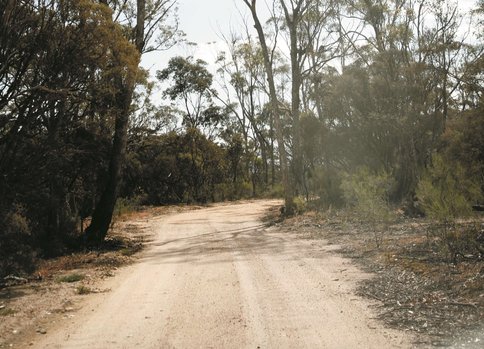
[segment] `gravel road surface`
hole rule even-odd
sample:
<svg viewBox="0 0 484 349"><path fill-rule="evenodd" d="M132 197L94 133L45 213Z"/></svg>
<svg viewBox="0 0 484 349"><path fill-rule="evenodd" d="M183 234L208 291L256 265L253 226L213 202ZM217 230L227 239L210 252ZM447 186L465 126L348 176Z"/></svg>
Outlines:
<svg viewBox="0 0 484 349"><path fill-rule="evenodd" d="M407 334L384 328L374 317L369 302L355 295L356 281L368 277L349 261L332 252L336 248L320 240L304 240L279 232L276 226L268 228L260 221L266 210L281 203L277 201L255 201L233 204L226 204L159 217L149 222L154 237L137 263L124 269L104 285L112 291L91 296L75 315L44 335L40 335L30 344L31 348L275 348L411 348L411 339Z"/></svg>

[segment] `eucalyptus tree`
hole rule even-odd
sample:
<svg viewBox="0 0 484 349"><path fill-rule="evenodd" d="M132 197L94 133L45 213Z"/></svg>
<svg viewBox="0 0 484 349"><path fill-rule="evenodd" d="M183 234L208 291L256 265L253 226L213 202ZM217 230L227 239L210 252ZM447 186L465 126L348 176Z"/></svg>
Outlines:
<svg viewBox="0 0 484 349"><path fill-rule="evenodd" d="M263 179L266 186L269 182L269 158L272 164L270 168L275 169L273 151L274 153L274 136L272 115L264 112L264 108L267 103L267 84L265 79L264 62L260 45L254 43L252 38L248 32L245 38L234 35L229 39L225 40L228 47L228 52L221 52L217 60L219 67L218 71L222 79L222 85L225 95L220 98L226 105L231 107L234 116L244 140L244 145L247 155L252 154L246 157L246 171L256 166L249 166L249 161L257 161L260 155L263 167ZM274 172L271 177L274 178ZM235 94L235 98L231 96Z"/></svg>
<svg viewBox="0 0 484 349"><path fill-rule="evenodd" d="M163 95L173 101L180 101L183 109L182 114L182 123L187 128L195 128L206 133L208 137L212 138L216 136L218 132L217 128L222 124L226 114L224 108L215 104L213 98L216 93L213 88L213 76L207 69L207 63L199 59L195 60L191 57L186 58L178 56L170 59L167 67L157 72L157 77L160 82L169 82L168 87L164 90Z"/></svg>
<svg viewBox="0 0 484 349"><path fill-rule="evenodd" d="M283 10L283 14L285 19L285 24L289 33L289 47L291 67L291 111L292 133L292 165L295 181L294 185L296 190L302 186L303 178L303 171L302 156L300 146L300 128L299 124L301 103L301 87L303 83L302 68L302 61L305 57L301 54L306 48L300 46L299 37L299 33L300 25L303 20L304 14L310 6L310 1L304 0L280 0L280 4Z"/></svg>
<svg viewBox="0 0 484 349"><path fill-rule="evenodd" d="M301 117L311 118L314 114L323 125L318 125L318 128L324 128L326 115L320 94L325 90L323 75L330 70L341 53L337 11L339 3L335 1L319 0L315 1L293 0L279 0L280 7L284 21L283 31L288 35L288 46L291 65L291 111L292 133L292 164L296 190L304 192L307 198L309 197L307 178L314 169L314 157L308 153L307 140L302 140ZM318 151L324 152L323 148Z"/></svg>
<svg viewBox="0 0 484 349"><path fill-rule="evenodd" d="M119 81L126 81L136 74L138 54L125 38L121 27L112 21L111 12L106 6L95 1L51 0L31 1L4 1L0 3L0 195L0 259L7 261L3 248L8 245L6 233L15 231L15 225L20 222L23 226L19 231L18 241L25 239L44 253L53 252L78 230L79 216L87 215L91 208L90 202L99 189L98 174L103 172L113 120L118 111L117 90ZM12 250L5 252L18 254L23 250Z"/></svg>
<svg viewBox="0 0 484 349"><path fill-rule="evenodd" d="M281 119L282 110L281 109L281 104L277 95L276 84L274 76L273 51L269 48L262 24L259 17L256 0L243 0L244 3L250 11L252 17L259 41L264 62L265 71L269 89L269 97L271 109L271 112L274 116L274 123L278 147L280 165L282 182L284 189L284 196L286 212L291 215L294 211L294 189L291 182L288 159L284 137L283 126Z"/></svg>
<svg viewBox="0 0 484 349"><path fill-rule="evenodd" d="M100 0L104 5L112 10L113 21L118 23L123 27L125 37L136 49L138 53L137 65L139 66L141 55L148 52L165 49L172 46L178 35L176 21L174 25L170 24L170 20L175 14L176 6L176 0ZM108 173L106 178L105 187L94 210L91 223L86 232L89 241L98 242L104 239L110 226L119 188L121 173L126 151L127 137L130 116L132 112L131 106L137 82L138 74L135 73L117 81L115 128L114 132Z"/></svg>
<svg viewBox="0 0 484 349"><path fill-rule="evenodd" d="M452 98L458 86L458 69L462 55L463 42L458 37L457 32L461 22L456 5L447 1L381 0L371 0L357 1L349 0L344 2L342 17L347 19L342 22L340 30L344 38L352 47L353 56L346 60L347 64L341 77L332 77L335 88L326 102L331 107L332 119L337 119L339 132L353 138L348 145L348 154L361 154L352 160L355 166L363 164L375 169L383 168L394 176L396 183L392 198L398 200L411 198L420 174L445 127L445 120L453 103Z"/></svg>
<svg viewBox="0 0 484 349"><path fill-rule="evenodd" d="M287 51L290 62L290 94L289 111L291 128L290 137L290 167L292 175L288 179L287 184L293 195L305 188L305 177L306 167L301 145L301 137L300 120L302 115L314 113L318 115L321 120L324 116L323 107L318 94L323 88L321 76L329 63L335 60L341 51L337 27L336 13L338 1L281 0L272 1L273 7L272 16L279 19L280 30L287 35ZM256 2L244 1L251 10L257 32L261 43L265 42L266 38L257 16ZM282 101L278 100L279 114L284 110ZM266 70L272 69L273 75L274 65L266 64ZM270 53L267 49L266 60L270 63ZM285 52L281 45L277 45L276 49ZM275 92L273 99L277 99Z"/></svg>

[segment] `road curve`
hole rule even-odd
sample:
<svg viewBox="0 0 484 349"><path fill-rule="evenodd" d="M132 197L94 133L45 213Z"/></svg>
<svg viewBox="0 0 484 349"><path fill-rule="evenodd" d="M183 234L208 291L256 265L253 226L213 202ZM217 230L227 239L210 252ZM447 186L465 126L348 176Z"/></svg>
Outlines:
<svg viewBox="0 0 484 349"><path fill-rule="evenodd" d="M407 348L412 346L406 334L384 328L374 319L368 302L354 295L355 282L367 276L349 261L331 252L331 248L322 241L301 240L292 235L278 232L276 228L265 228L260 219L266 209L277 204L277 201L255 201L235 204L227 204L160 217L149 222L155 236L138 263L125 269L109 283L110 292L93 296L72 319L30 344L31 348L215 348Z"/></svg>

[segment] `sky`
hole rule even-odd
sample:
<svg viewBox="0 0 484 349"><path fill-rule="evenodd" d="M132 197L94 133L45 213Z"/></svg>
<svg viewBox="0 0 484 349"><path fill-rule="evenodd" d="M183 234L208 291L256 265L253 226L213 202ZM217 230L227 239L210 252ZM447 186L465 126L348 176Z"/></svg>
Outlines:
<svg viewBox="0 0 484 349"><path fill-rule="evenodd" d="M196 50L181 46L173 48L168 51L152 53L143 57L143 66L150 69L152 75L158 70L164 68L171 57L178 55L186 56L191 55L211 63L215 60L218 52L223 50L225 46L221 37L222 33L226 35L232 30L236 30L241 27L243 15L248 18L249 13L245 5L242 0L178 0L180 29L185 32L187 41L197 43ZM260 11L262 15L267 12L265 9L264 0L260 0Z"/></svg>
<svg viewBox="0 0 484 349"><path fill-rule="evenodd" d="M186 33L188 41L197 43L196 49L184 47L176 47L166 51L152 53L144 56L142 63L144 67L149 69L152 76L159 70L165 67L171 57L179 55L184 56L192 55L196 58L200 58L212 65L219 51L223 51L225 46L221 34L229 34L231 30L236 30L241 27L244 17L250 21L248 10L242 0L178 0L180 27ZM475 6L478 0L458 0L458 5L461 11L467 11ZM264 0L259 0L259 10L262 19L268 14L267 7Z"/></svg>

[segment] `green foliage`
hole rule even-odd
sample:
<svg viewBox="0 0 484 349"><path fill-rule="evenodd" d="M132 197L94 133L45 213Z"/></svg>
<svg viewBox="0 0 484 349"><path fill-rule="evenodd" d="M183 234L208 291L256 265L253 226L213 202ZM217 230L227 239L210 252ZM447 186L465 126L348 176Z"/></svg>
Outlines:
<svg viewBox="0 0 484 349"><path fill-rule="evenodd" d="M171 58L168 64L168 67L158 72L157 75L158 79L163 80L172 79L173 84L165 90L164 94L174 100L180 97L186 98L190 93L194 93L198 95L203 95L209 92L212 83L213 77L206 68L207 63L198 58L195 62L190 58L179 57Z"/></svg>
<svg viewBox="0 0 484 349"><path fill-rule="evenodd" d="M472 212L472 204L482 196L479 186L467 177L463 168L459 163L447 163L440 154L432 156L432 163L425 172L418 185L416 193L421 207L425 214L431 218L441 222L454 222L456 218L469 216Z"/></svg>
<svg viewBox="0 0 484 349"><path fill-rule="evenodd" d="M307 203L303 197L299 196L298 196L293 199L293 206L294 214L299 215L297 214L302 214L306 211L307 207Z"/></svg>
<svg viewBox="0 0 484 349"><path fill-rule="evenodd" d="M253 196L253 190L252 183L251 183L247 181L242 181L241 183L237 183L234 185L235 193L234 199L245 198L249 198Z"/></svg>
<svg viewBox="0 0 484 349"><path fill-rule="evenodd" d="M30 244L31 234L30 225L25 215L24 211L21 207L17 206L6 213L0 211L0 278L10 274L15 274L23 271L28 272L32 270L35 259L35 255Z"/></svg>
<svg viewBox="0 0 484 349"><path fill-rule="evenodd" d="M463 45L459 38L458 5L443 2L438 6L425 2L416 14L413 2L406 1L400 2L349 1L338 6L338 12L349 13L352 19L374 33L347 44L341 74L330 64L325 67L308 64L307 71L314 69L301 93L307 99L305 109L301 110L301 145L305 154L306 166L312 169L320 167L348 171L365 165L374 173L383 167L396 181L389 198L396 203L411 199L414 195L418 179L426 164L428 155L436 146L453 112L460 112L482 95L482 68L476 62L482 61L481 43L477 43L473 49L463 49L474 45ZM421 16L424 12L433 18L431 25L427 24L422 31L416 30L422 22ZM321 54L334 52L342 48L331 48L318 44L317 48L329 50ZM479 143L478 130L468 144ZM314 47L309 55L314 60ZM461 85L464 80L469 85L465 88ZM445 56L455 57L449 62ZM304 38L304 33L300 33L300 39ZM334 19L330 14L328 21Z"/></svg>
<svg viewBox="0 0 484 349"><path fill-rule="evenodd" d="M2 232L7 235L10 234L18 234L21 236L30 236L30 229L29 224L27 220L24 216L23 210L19 205L10 212L5 215L2 220Z"/></svg>
<svg viewBox="0 0 484 349"><path fill-rule="evenodd" d="M356 173L350 175L346 175L342 182L341 186L346 204L354 210L356 214L360 219L369 221L376 224L381 223L389 223L394 219L394 215L388 203L390 193L393 183L392 179L387 173L383 172L376 174L372 174L369 169L364 167L359 169Z"/></svg>
<svg viewBox="0 0 484 349"><path fill-rule="evenodd" d="M481 191L484 192L484 137L482 136L484 133L484 95L481 98L476 106L467 110L451 119L443 136L443 142L442 153L444 157L453 163L459 163L465 173L466 177L470 179L481 187ZM484 68L484 59L482 64Z"/></svg>
<svg viewBox="0 0 484 349"><path fill-rule="evenodd" d="M284 196L284 187L280 184L275 184L268 189L266 193L266 196L270 198L283 198Z"/></svg>
<svg viewBox="0 0 484 349"><path fill-rule="evenodd" d="M311 192L316 196L316 203L320 208L341 207L344 203L342 187L341 188L342 180L341 175L336 171L331 169L315 168L308 173L308 181Z"/></svg>
<svg viewBox="0 0 484 349"><path fill-rule="evenodd" d="M117 199L114 211L114 215L117 217L134 212L139 211L143 197L141 196L134 196L136 197L126 198L122 197Z"/></svg>
<svg viewBox="0 0 484 349"><path fill-rule="evenodd" d="M113 22L111 10L103 4L91 1L56 1L1 1L0 42L0 176L0 217L5 224L12 224L11 207L22 206L22 216L27 219L31 233L28 239L22 236L23 229L17 225L15 233L22 244L29 245L43 256L65 252L65 245L76 245L80 219L89 215L103 187L110 154L111 133L114 129L114 119L119 111L119 87L136 74L139 56L135 49L124 37L122 28ZM18 248L19 254L16 259L22 260L24 249Z"/></svg>
<svg viewBox="0 0 484 349"><path fill-rule="evenodd" d="M146 137L141 143L130 145L130 153L128 157L128 163L123 191L124 196L129 197L141 195L141 203L156 205L168 203L191 203L195 202L202 203L214 201L215 188L227 179L226 163L224 150L212 141L208 139L196 129L189 129L184 134L171 133L161 136L154 136Z"/></svg>
<svg viewBox="0 0 484 349"><path fill-rule="evenodd" d="M131 135L128 147L127 165L125 171L124 182L121 193L126 199L119 200L119 205L130 205L133 199L137 200L134 205L145 204L154 205L180 203L201 203L249 198L260 195L266 191L266 185L261 175L264 170L262 158L249 154L245 151L242 139L237 134L229 139L230 143L221 145L214 142L197 129L190 128L184 132L172 132L161 135Z"/></svg>
<svg viewBox="0 0 484 349"><path fill-rule="evenodd" d="M414 190L418 176L425 162L426 151L439 136L436 126L429 122L430 116L438 112L432 109L435 96L425 87L434 83L430 70L425 70L421 65L415 64L407 65L403 63L396 68L400 74L395 74L386 64L386 58L380 53L375 55L375 62L367 67L356 63L347 67L341 76L327 75L325 89L329 89L322 102L326 107L328 123L335 125L326 138L321 158L337 166L343 161L349 168L368 167L373 173L383 167L395 180L391 200L398 201L410 197Z"/></svg>
<svg viewBox="0 0 484 349"><path fill-rule="evenodd" d="M434 154L431 165L426 170L417 187L417 195L419 204L424 213L434 221L430 226L429 231L430 235L437 237L441 253L448 256L450 261L457 263L458 256L475 255L484 255L484 247L479 240L481 233L480 223L472 226L457 224L458 218L473 217L472 204L483 198L480 185L476 183L475 178L469 177L472 173L465 171L463 166L458 162L451 161L438 154Z"/></svg>
<svg viewBox="0 0 484 349"><path fill-rule="evenodd" d="M322 154L321 153L324 149L325 141L325 137L328 131L323 123L315 115L311 114L304 114L301 118L300 122L301 132L301 146L306 162L314 166Z"/></svg>
<svg viewBox="0 0 484 349"><path fill-rule="evenodd" d="M157 78L161 81L167 81L171 82L170 87L166 88L164 92L164 96L168 96L171 100L180 100L185 108L183 116L183 124L188 128L212 128L222 122L226 116L223 108L215 105L212 100L212 89L213 75L206 69L207 63L199 59L195 61L190 57L186 58L182 57L175 57L170 59L167 68L157 72Z"/></svg>

